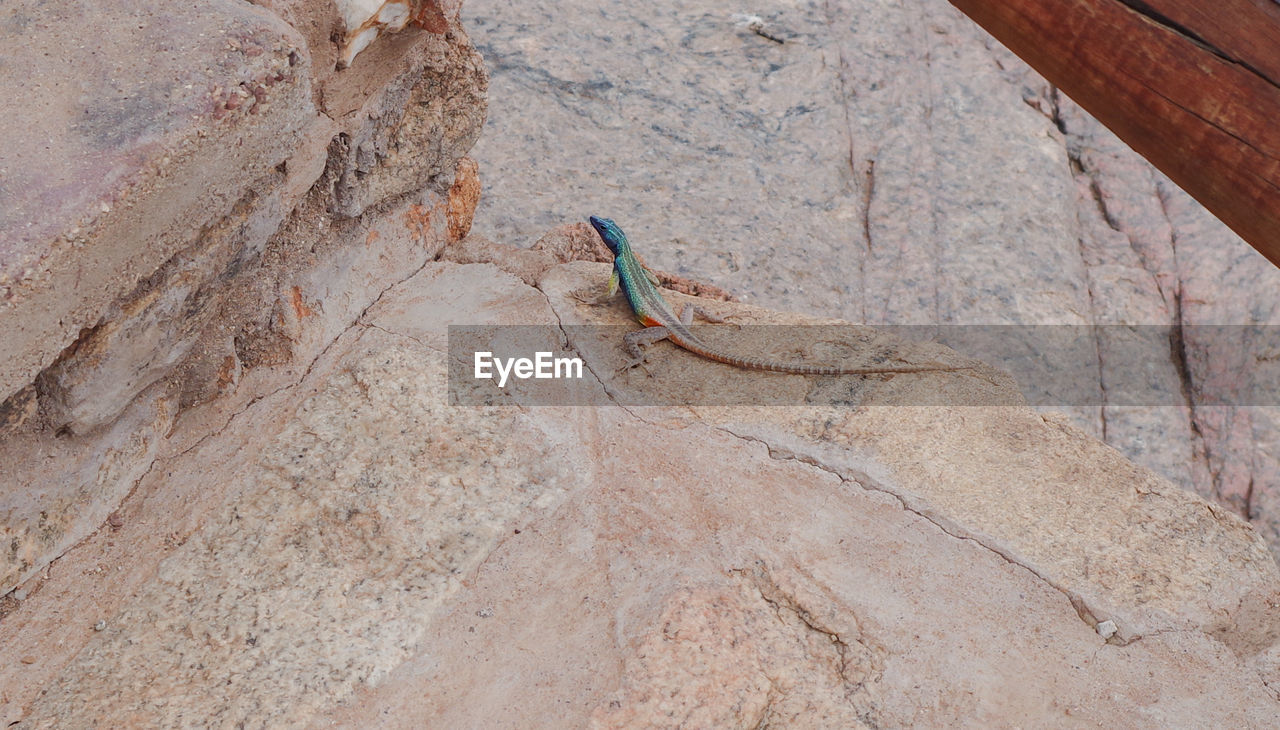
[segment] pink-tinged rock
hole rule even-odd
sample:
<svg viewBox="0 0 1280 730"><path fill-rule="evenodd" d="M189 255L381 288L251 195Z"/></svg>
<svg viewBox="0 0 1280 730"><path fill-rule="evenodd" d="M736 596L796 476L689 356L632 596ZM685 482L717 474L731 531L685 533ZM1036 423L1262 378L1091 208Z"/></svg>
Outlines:
<svg viewBox="0 0 1280 730"><path fill-rule="evenodd" d="M473 154L487 174L486 202L475 221L477 234L508 242L531 242L546 229L596 213L617 219L652 265L725 287L746 302L870 323L1141 324L1155 326L1280 322L1280 272L947 2L859 3L843 0L753 10L780 44L761 35L710 0L596 6L576 0L469 0L463 12L493 71L490 121ZM1145 361L1170 406L1117 407L1116 371L1133 366L1123 337L1099 343L1097 389L1108 406L1073 409L1074 422L1139 462L1253 520L1280 556L1280 419L1263 407L1216 414L1210 404L1231 393L1213 361L1232 357L1224 346L1191 335ZM1280 376L1270 374L1260 393L1280 393ZM1280 358L1252 362L1264 375Z"/></svg>
<svg viewBox="0 0 1280 730"><path fill-rule="evenodd" d="M267 174L291 155L307 122L315 118L307 56L300 35L276 17L257 7L229 0L201 0L183 5L148 0L128 4L25 2L7 5L8 22L0 23L0 42L6 49L4 73L0 73L0 97L17 101L0 120L0 132L8 142L0 150L0 337L6 356L0 360L0 398L25 385L84 331L97 325L106 306L135 289L170 257L200 239L206 228L229 214L245 193L246 182Z"/></svg>
<svg viewBox="0 0 1280 730"><path fill-rule="evenodd" d="M0 592L31 576L99 526L156 460L179 413L238 393L246 378L255 383L305 365L390 284L410 274L468 226L479 192L474 167L458 163L483 121L484 73L464 33L404 33L365 52L374 63L336 72L336 46L325 29L334 10L327 2L283 0L266 8L205 3L205 15L153 3L133 15L162 19L174 36L141 46L165 57L148 67L133 59L117 63L115 74L140 88L169 88L174 79L246 75L256 83L224 85L226 104L205 114L175 91L171 107L122 110L122 125L157 126L139 140L122 139L91 160L52 156L51 161L86 177L109 162L126 171L120 181L77 180L85 190L126 195L130 204L92 208L94 227L82 228L80 246L70 247L54 234L59 218L34 216L28 229L0 238L0 270L14 263L13 251L44 255L45 275L14 284L0 307L0 381L21 383L0 405L0 540ZM411 155L372 157L362 177L338 137L360 150L364 140L391 140L412 149ZM365 206L385 203L376 214L335 223L336 192L331 182L346 176L341 193ZM70 108L42 110L48 121L11 131L10 137L28 140L42 130L79 125ZM139 39L137 24L120 23L95 48L116 53ZM82 8L60 19L67 25L99 23L125 11ZM14 42L9 66L40 67L40 49ZM264 35L287 41L288 54L242 41ZM75 67L80 74L102 74L95 63ZM259 76L248 73L274 64L281 70ZM35 201L45 192L35 188L20 193ZM27 153L5 146L0 159ZM194 55L168 54L185 43ZM24 82L1 74L0 85ZM206 434L223 427L205 420Z"/></svg>
<svg viewBox="0 0 1280 730"><path fill-rule="evenodd" d="M387 290L297 378L223 414L227 427L185 449L194 423L176 425L174 457L146 477L107 528L78 545L0 626L0 720L41 726L171 726L193 716L208 724L284 727L979 727L1082 725L1272 727L1280 706L1269 689L1280 574L1254 531L1236 517L1142 469L1087 435L1022 408L461 408L447 404L447 323L542 324L549 344L564 337L563 325L587 320L630 321L626 309L583 305L568 293L599 282L608 267L584 262L554 267L534 286L521 282L530 260L490 243L484 264L434 262ZM666 347L651 363L659 374L678 362L703 381L725 384L733 370ZM610 366L619 342L593 344L583 338L580 351L600 375L584 383L600 390L620 384ZM739 304L723 305L748 319L796 317ZM897 387L923 389L966 376L946 374L935 380L901 380ZM381 234L405 247L408 228ZM640 375L627 388L661 381Z"/></svg>
<svg viewBox="0 0 1280 730"><path fill-rule="evenodd" d="M337 0L337 5L344 21L344 31L338 63L340 68L350 66L357 55L383 34L399 32L411 23L431 33L445 33L451 20L456 20L461 0Z"/></svg>

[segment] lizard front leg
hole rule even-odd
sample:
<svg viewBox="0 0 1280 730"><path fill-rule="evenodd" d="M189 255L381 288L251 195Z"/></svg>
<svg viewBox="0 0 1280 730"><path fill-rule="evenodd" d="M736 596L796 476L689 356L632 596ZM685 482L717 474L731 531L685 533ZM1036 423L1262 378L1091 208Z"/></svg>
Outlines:
<svg viewBox="0 0 1280 730"><path fill-rule="evenodd" d="M662 326L653 326L627 333L624 337L624 348L632 360L618 369L619 373L644 365L645 359L643 348L649 346L667 338L670 334L667 328Z"/></svg>

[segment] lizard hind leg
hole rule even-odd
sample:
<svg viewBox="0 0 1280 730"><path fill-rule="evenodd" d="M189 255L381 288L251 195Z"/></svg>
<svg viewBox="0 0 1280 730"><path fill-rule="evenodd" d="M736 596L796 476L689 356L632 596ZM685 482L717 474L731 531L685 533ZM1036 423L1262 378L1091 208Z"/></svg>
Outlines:
<svg viewBox="0 0 1280 730"><path fill-rule="evenodd" d="M641 366L646 362L643 348L649 346L667 338L670 334L666 327L660 326L653 326L627 333L624 338L624 348L631 359L618 370L619 373Z"/></svg>

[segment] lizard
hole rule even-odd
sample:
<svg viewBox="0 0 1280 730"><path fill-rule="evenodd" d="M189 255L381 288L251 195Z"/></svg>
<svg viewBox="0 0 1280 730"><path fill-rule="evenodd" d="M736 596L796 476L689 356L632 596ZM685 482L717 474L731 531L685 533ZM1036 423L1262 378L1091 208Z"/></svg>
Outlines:
<svg viewBox="0 0 1280 730"><path fill-rule="evenodd" d="M719 323L725 320L694 305L687 305L678 317L658 289L656 277L638 261L625 234L612 219L590 216L589 221L614 256L613 269L605 296L595 302L579 296L580 300L590 304L600 303L612 297L621 289L637 319L646 329L628 333L624 339L624 347L633 360L619 370L626 370L644 363L642 345L651 345L665 339L691 353L710 360L746 369L808 375L894 374L971 370L971 366L950 366L848 367L784 361L740 355L722 351L698 339L689 329L696 314L712 322Z"/></svg>

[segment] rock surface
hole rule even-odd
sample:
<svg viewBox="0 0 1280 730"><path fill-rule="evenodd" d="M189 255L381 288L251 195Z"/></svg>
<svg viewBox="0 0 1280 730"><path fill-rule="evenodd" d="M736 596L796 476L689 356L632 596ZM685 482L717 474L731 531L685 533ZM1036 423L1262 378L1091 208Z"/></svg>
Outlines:
<svg viewBox="0 0 1280 730"><path fill-rule="evenodd" d="M532 242L550 226L600 213L619 221L655 267L722 286L749 302L869 324L1139 324L1172 326L1241 323L1278 324L1280 272L943 0L907 4L834 2L782 5L761 16L763 36L723 4L705 1L598 6L570 0L471 0L463 13L492 71L491 119L474 153L490 181L476 226L480 234L511 243ZM1149 361L1150 377L1171 406L1064 406L1075 424L1143 464L1252 520L1280 555L1280 430L1275 409L1214 407L1233 385L1219 374L1241 348L1190 332ZM1125 392L1113 392L1127 343L1109 331L1097 342L1101 403L1124 402ZM1265 354L1247 365L1270 373L1271 393L1280 393L1280 382Z"/></svg>
<svg viewBox="0 0 1280 730"><path fill-rule="evenodd" d="M9 144L0 153L0 169L11 171L0 188L0 313L0 462L0 544L0 590L7 591L99 526L148 469L185 409L232 393L255 367L290 369L325 347L389 286L436 256L446 242L466 235L479 192L475 164L462 158L483 123L486 76L454 13L437 33L411 28L368 47L355 67L338 72L328 29L337 17L327 2L263 2L264 7L211 0L191 7L144 1L126 9L85 4L16 3L6 7L1 29L14 73L0 74L11 98L36 98L0 121ZM74 63L53 62L45 47L68 49Z"/></svg>
<svg viewBox="0 0 1280 730"><path fill-rule="evenodd" d="M550 325L597 318L622 323L625 308L588 308L567 294L600 281L603 264L552 266L534 288L518 279L527 257L490 243L491 264L433 263L387 291L293 382L244 407L225 399L196 407L115 521L64 557L0 625L0 671L11 720L24 717L24 726L238 724L275 727L760 726L865 727L914 724L1103 723L1120 716L1135 727L1218 725L1268 727L1280 720L1267 649L1274 644L1280 573L1257 534L1238 518L1166 482L1077 430L1022 408L699 409L448 406L445 378L447 322ZM582 342L591 387L654 387L661 379L613 382L617 343ZM735 371L662 347L649 365L658 374L682 366L715 383ZM872 388L926 389L966 374L888 379ZM197 420L227 419L218 434L184 447L181 440ZM747 319L781 316L729 304Z"/></svg>
<svg viewBox="0 0 1280 730"><path fill-rule="evenodd" d="M0 366L0 399L29 383L62 350L98 323L100 313L154 273L165 262L231 213L251 188L272 187L266 178L304 142L317 112L312 103L312 74L302 38L277 17L244 3L207 0L190 7L188 16L167 11L170 4L152 1L120 6L85 2L8 4L0 31L8 53L0 91L7 99L30 99L5 115L4 184L0 191L0 335L8 351ZM118 28L120 32L94 33L94 28ZM167 301L152 304L161 308L176 306ZM99 42L83 43L90 34Z"/></svg>
<svg viewBox="0 0 1280 730"><path fill-rule="evenodd" d="M1180 424L1194 432L1187 448L1145 446L1144 458L1188 459L1182 478L1234 506L1230 510L1177 487L1060 418L1019 406L958 406L1021 397L993 368L812 382L797 375L746 373L657 344L644 370L621 371L620 335L635 323L622 302L592 308L572 296L608 278L599 245L584 226L531 224L509 173L540 187L542 216L560 223L558 192L633 216L638 244L701 221L704 239L644 248L674 302L698 294L743 325L810 323L816 318L754 307L685 275L696 271L768 304L866 320L1091 322L1113 291L1124 319L1193 311L1186 293L1212 291L1178 241L1195 210L942 6L796 8L754 23L696 3L677 10L599 7L589 42L571 35L596 16L557 8L546 34L528 32L548 5L505 6L489 29L531 57L495 54L495 67L560 105L520 131L539 171L488 158L490 237L468 236L481 183L467 152L483 118L484 74L448 3L425 2L449 21L378 38L344 69L338 5L302 0L205 8L249 18L298 49L295 113L243 132L266 140L263 177L150 178L152 157L131 161L173 229L172 254L138 240L94 240L92 251L138 246L137 275L111 278L88 322L62 322L71 341L27 342L40 370L0 406L0 578L15 589L0 598L0 722L25 727L484 727L1089 725L1277 727L1280 711L1280 569L1223 488L1251 471L1234 466L1264 430L1265 416L1185 408L1124 411L1130 433L1163 436ZM451 324L531 325L547 346L580 352L596 407L450 406ZM974 365L954 352L861 327L838 345L859 358ZM641 406L653 393L746 392L748 388L822 406ZM50 17L70 23L125 11L20 3L4 33ZM171 123L216 174L216 111ZM189 69L252 67L242 47L213 45L203 57L163 59ZM227 187L229 207L170 211L183 187ZM1186 370L1217 372L1191 355L1153 369L1153 382L1181 393ZM763 250L740 232L744 205L775 243ZM94 212L92 233L125 226L129 206ZM670 155L666 193L639 161ZM557 57L556 40L573 40L598 66ZM173 23L185 10L144 4L129 12ZM557 159L572 129L589 164ZM8 294L42 296L40 276L23 276ZM226 113L276 102L249 89ZM1009 261L1007 238L1025 235L1028 258ZM1103 363L1129 345L1120 337L1097 345ZM1117 423L1111 409L1083 415L1086 426ZM49 230L64 231L85 208L72 206ZM855 250L856 276L830 263ZM810 240L809 262L783 241ZM895 54L902 77L872 59ZM55 244L41 264L59 277ZM1001 270L1047 282L1034 290ZM995 317L981 296L1009 307Z"/></svg>

